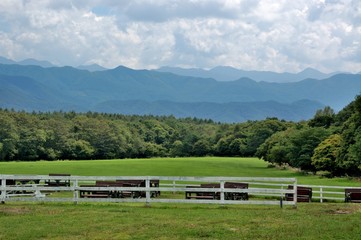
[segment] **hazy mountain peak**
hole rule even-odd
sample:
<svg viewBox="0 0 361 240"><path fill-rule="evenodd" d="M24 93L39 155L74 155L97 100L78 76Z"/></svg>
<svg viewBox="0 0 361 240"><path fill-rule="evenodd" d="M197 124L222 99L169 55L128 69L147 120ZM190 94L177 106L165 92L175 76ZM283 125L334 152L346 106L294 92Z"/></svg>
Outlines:
<svg viewBox="0 0 361 240"><path fill-rule="evenodd" d="M31 65L40 66L46 68L52 67L56 66L54 65L48 61L44 61L38 60L31 58L29 58L18 62L18 64L23 65Z"/></svg>
<svg viewBox="0 0 361 240"><path fill-rule="evenodd" d="M39 66L44 68L55 67L55 65L54 65L48 61L43 60L45 61L38 60L31 58L25 59L21 61L16 61L9 59L0 56L0 64L13 64L26 65L30 65Z"/></svg>
<svg viewBox="0 0 361 240"><path fill-rule="evenodd" d="M16 62L12 60L8 59L4 57L1 57L0 55L0 64L16 64Z"/></svg>
<svg viewBox="0 0 361 240"><path fill-rule="evenodd" d="M134 71L134 70L125 66L121 65L120 65L115 68L110 70L121 71Z"/></svg>
<svg viewBox="0 0 361 240"><path fill-rule="evenodd" d="M83 70L87 70L91 72L100 71L108 70L108 69L103 67L99 65L94 63L95 64L85 65L81 65L76 68Z"/></svg>
<svg viewBox="0 0 361 240"><path fill-rule="evenodd" d="M299 74L323 74L323 73L315 69L308 67L310 68L305 68L305 69L299 72Z"/></svg>

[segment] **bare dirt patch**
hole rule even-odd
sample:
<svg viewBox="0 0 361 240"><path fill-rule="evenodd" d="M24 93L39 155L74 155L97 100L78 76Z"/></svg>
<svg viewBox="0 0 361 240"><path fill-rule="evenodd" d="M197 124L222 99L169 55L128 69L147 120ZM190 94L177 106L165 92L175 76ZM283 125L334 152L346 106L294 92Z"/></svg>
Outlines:
<svg viewBox="0 0 361 240"><path fill-rule="evenodd" d="M25 207L10 207L12 208L5 207L7 208L0 208L0 214L9 215L17 215L26 214L31 212L30 209L29 209Z"/></svg>
<svg viewBox="0 0 361 240"><path fill-rule="evenodd" d="M339 208L334 210L329 210L328 213L334 215L347 214L351 214L359 212L361 212L361 205L357 204L353 205L352 205L346 208L341 208L343 209Z"/></svg>

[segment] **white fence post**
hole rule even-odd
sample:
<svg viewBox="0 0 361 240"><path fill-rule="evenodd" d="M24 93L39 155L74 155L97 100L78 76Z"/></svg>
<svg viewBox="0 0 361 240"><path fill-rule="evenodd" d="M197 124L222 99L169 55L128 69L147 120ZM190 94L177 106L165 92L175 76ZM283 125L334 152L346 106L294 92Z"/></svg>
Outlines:
<svg viewBox="0 0 361 240"><path fill-rule="evenodd" d="M221 195L220 196L221 204L224 204L225 197L224 188L224 182L225 184L224 180L221 180L220 182L221 194L220 192Z"/></svg>
<svg viewBox="0 0 361 240"><path fill-rule="evenodd" d="M323 189L321 185L320 188L320 202L323 203Z"/></svg>
<svg viewBox="0 0 361 240"><path fill-rule="evenodd" d="M149 207L150 207L151 196L150 189L150 180L148 177L145 181L146 193L146 206Z"/></svg>
<svg viewBox="0 0 361 240"><path fill-rule="evenodd" d="M294 207L297 207L297 179L295 179L293 187L293 192L294 190L293 197Z"/></svg>
<svg viewBox="0 0 361 240"><path fill-rule="evenodd" d="M173 182L173 194L175 194L175 190L177 189L175 189L176 183L175 179Z"/></svg>
<svg viewBox="0 0 361 240"><path fill-rule="evenodd" d="M2 187L0 201L1 203L5 203L6 193L6 180L3 176L3 178L1 178L1 189Z"/></svg>
<svg viewBox="0 0 361 240"><path fill-rule="evenodd" d="M79 193L77 189L78 187L78 179L75 179L73 182L73 189L74 193L73 191L74 200L74 204L78 204Z"/></svg>

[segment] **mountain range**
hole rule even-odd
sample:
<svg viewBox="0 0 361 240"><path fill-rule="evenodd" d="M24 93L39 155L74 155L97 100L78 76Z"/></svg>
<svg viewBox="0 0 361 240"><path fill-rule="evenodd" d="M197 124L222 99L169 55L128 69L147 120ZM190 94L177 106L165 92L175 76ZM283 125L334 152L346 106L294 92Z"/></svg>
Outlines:
<svg viewBox="0 0 361 240"><path fill-rule="evenodd" d="M154 70L136 70L120 66L114 69L97 71L83 70L71 67L46 67L8 63L9 64L0 64L0 108L13 108L17 110L36 111L92 111L127 114L173 115L177 117L194 117L210 119L222 122L236 122L263 119L267 117L276 117L281 119L297 121L311 118L317 110L327 105L338 111L352 101L356 95L361 93L361 74L337 74L321 80L310 78L295 82L279 83L253 80L249 78L242 78L232 81L217 81L212 78L208 78L178 75L173 73Z"/></svg>
<svg viewBox="0 0 361 240"><path fill-rule="evenodd" d="M177 75L194 77L199 78L212 78L218 81L233 81L242 78L249 78L258 82L262 81L269 82L278 82L282 83L291 82L297 82L308 78L317 79L324 79L330 77L339 73L340 72L329 73L327 74L311 68L307 68L298 73L287 73L289 72L280 73L268 71L247 71L227 66L218 66L208 70L197 68L190 68L168 67L162 67L154 71L172 73ZM40 66L45 68L52 67L60 67L47 61L41 61L34 59L26 59L18 62L10 59L5 58L0 56L0 64L8 64L31 65ZM74 68L83 70L87 70L91 72L109 70L97 64L92 64L88 65L81 65Z"/></svg>
<svg viewBox="0 0 361 240"><path fill-rule="evenodd" d="M326 74L314 69L310 68L305 69L298 73L279 73L267 71L248 71L237 69L232 67L224 66L219 66L208 70L197 68L189 68L189 69L174 67L162 67L155 70L161 72L168 72L173 73L179 75L196 77L207 78L212 78L218 81L232 81L237 80L241 78L249 78L258 82L264 81L265 82L277 82L281 83L292 82L297 82L308 78L317 79L324 79L333 76L339 73L332 73Z"/></svg>

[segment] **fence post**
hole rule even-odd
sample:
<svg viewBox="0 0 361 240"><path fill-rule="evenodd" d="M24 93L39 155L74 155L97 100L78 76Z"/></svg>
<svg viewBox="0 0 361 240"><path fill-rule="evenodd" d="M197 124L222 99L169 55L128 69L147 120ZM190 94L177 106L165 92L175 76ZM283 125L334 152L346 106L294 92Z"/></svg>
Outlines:
<svg viewBox="0 0 361 240"><path fill-rule="evenodd" d="M175 194L176 190L175 192L176 182L174 179L173 184L173 194Z"/></svg>
<svg viewBox="0 0 361 240"><path fill-rule="evenodd" d="M224 180L221 180L220 183L221 192L220 195L221 193L220 198L222 206L224 203L225 197L224 193L225 195L224 190L224 182L225 184Z"/></svg>
<svg viewBox="0 0 361 240"><path fill-rule="evenodd" d="M3 205L5 203L6 193L6 181L5 177L3 177L0 179L1 181L1 187L3 190L2 189L0 197L0 201Z"/></svg>
<svg viewBox="0 0 361 240"><path fill-rule="evenodd" d="M323 203L323 189L321 185L320 188L320 202Z"/></svg>
<svg viewBox="0 0 361 240"><path fill-rule="evenodd" d="M73 188L74 204L76 204L77 206L78 202L78 198L79 196L77 188L78 188L78 179L75 179L73 182Z"/></svg>
<svg viewBox="0 0 361 240"><path fill-rule="evenodd" d="M280 199L280 208L283 208L283 200L284 190L283 192L284 188L284 184L281 184Z"/></svg>
<svg viewBox="0 0 361 240"><path fill-rule="evenodd" d="M145 183L146 191L146 207L150 207L150 200L151 196L150 191L150 180L148 177L145 181L146 185Z"/></svg>
<svg viewBox="0 0 361 240"><path fill-rule="evenodd" d="M297 208L297 179L295 179L293 187L294 192L293 197L294 207Z"/></svg>

